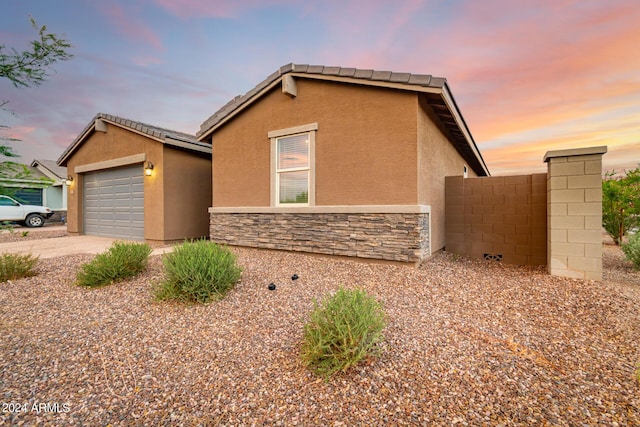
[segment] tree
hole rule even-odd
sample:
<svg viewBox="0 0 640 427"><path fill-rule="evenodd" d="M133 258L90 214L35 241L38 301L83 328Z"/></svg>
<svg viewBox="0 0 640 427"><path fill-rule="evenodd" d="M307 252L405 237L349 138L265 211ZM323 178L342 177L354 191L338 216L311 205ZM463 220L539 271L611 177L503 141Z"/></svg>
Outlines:
<svg viewBox="0 0 640 427"><path fill-rule="evenodd" d="M67 51L72 47L68 40L47 32L46 26L38 27L34 18L30 17L31 26L38 31L39 39L30 42L29 49L24 51L18 51L12 47L8 53L5 45L0 45L0 78L7 78L16 87L28 87L40 85L48 75L48 71L54 63L71 59L73 55ZM2 136L0 139L3 143L0 147L0 156L8 158L16 158L20 156L14 152L12 147L4 143L20 141L18 139ZM0 177L15 174L16 163L8 161L0 164ZM6 107L8 101L2 100L0 104L0 110L9 111ZM0 130L5 130L9 127L0 123ZM0 187L0 192L6 193L6 188Z"/></svg>
<svg viewBox="0 0 640 427"><path fill-rule="evenodd" d="M638 168L627 172L622 175L617 174L615 171L606 173L602 185L602 191L603 199L602 203L603 213L603 226L605 230L613 239L616 245L620 245L623 238L629 230L636 228L640 226L640 163Z"/></svg>
<svg viewBox="0 0 640 427"><path fill-rule="evenodd" d="M39 32L39 40L30 42L30 49L20 52L11 47L11 53L5 53L6 46L0 44L0 77L8 78L15 87L30 87L33 85L39 85L44 81L47 76L47 72L54 63L70 59L72 56L67 50L71 48L71 44L66 40L48 32L45 25L39 28L34 18L30 16L30 21L33 28Z"/></svg>

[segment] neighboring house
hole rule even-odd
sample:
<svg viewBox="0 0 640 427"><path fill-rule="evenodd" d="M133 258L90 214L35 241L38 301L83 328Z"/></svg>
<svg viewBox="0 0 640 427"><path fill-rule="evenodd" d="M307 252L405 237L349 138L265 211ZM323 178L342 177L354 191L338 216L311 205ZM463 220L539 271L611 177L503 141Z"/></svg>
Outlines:
<svg viewBox="0 0 640 427"><path fill-rule="evenodd" d="M347 68L288 64L281 68L244 95L235 98L204 122L197 135L199 141L213 147L212 206L209 210L211 239L225 244L411 262L420 262L445 246L445 175L488 176L489 172L457 105L445 79L431 76Z"/></svg>
<svg viewBox="0 0 640 427"><path fill-rule="evenodd" d="M31 167L36 169L43 175L50 179L52 183L51 186L42 189L42 205L48 207L57 212L66 212L67 208L67 193L65 185L65 181L67 176L67 172L66 167L58 166L54 160L35 159L31 164Z"/></svg>
<svg viewBox="0 0 640 427"><path fill-rule="evenodd" d="M58 159L57 165L66 166L71 180L68 189L68 232L74 233L155 241L171 241L208 236L208 218L206 213L211 201L211 148L209 144L198 142L194 136L106 114L98 113Z"/></svg>
<svg viewBox="0 0 640 427"><path fill-rule="evenodd" d="M55 180L50 177L32 164L31 166L24 164L13 162L5 162L2 166L0 174L0 186L3 190L2 192L14 198L23 203L27 204L43 206L47 204L48 189L55 184Z"/></svg>

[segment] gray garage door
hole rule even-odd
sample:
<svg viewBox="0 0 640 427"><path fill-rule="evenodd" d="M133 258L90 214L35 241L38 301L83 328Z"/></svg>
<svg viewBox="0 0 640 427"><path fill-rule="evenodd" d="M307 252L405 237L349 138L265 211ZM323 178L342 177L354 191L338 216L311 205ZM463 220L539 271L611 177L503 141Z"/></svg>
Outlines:
<svg viewBox="0 0 640 427"><path fill-rule="evenodd" d="M136 166L113 169L85 174L83 187L84 225L84 234L139 240L144 240L144 183L143 168L140 164Z"/></svg>

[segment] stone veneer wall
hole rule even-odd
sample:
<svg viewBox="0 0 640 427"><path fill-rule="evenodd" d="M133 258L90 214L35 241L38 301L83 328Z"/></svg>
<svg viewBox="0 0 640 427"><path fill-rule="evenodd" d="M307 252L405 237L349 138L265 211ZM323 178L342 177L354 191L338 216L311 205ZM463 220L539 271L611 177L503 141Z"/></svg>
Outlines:
<svg viewBox="0 0 640 427"><path fill-rule="evenodd" d="M283 250L417 263L430 256L429 239L429 213L210 213L210 236L212 241L230 245Z"/></svg>

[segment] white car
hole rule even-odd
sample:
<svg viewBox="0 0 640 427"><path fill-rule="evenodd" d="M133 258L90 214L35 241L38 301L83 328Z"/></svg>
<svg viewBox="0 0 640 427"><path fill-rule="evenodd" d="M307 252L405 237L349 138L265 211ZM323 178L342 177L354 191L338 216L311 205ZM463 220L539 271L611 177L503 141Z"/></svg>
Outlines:
<svg viewBox="0 0 640 427"><path fill-rule="evenodd" d="M52 216L55 213L49 208L41 206L22 204L10 197L5 195L0 195L0 221L17 222L21 223L29 227L40 227L44 225L46 219Z"/></svg>

